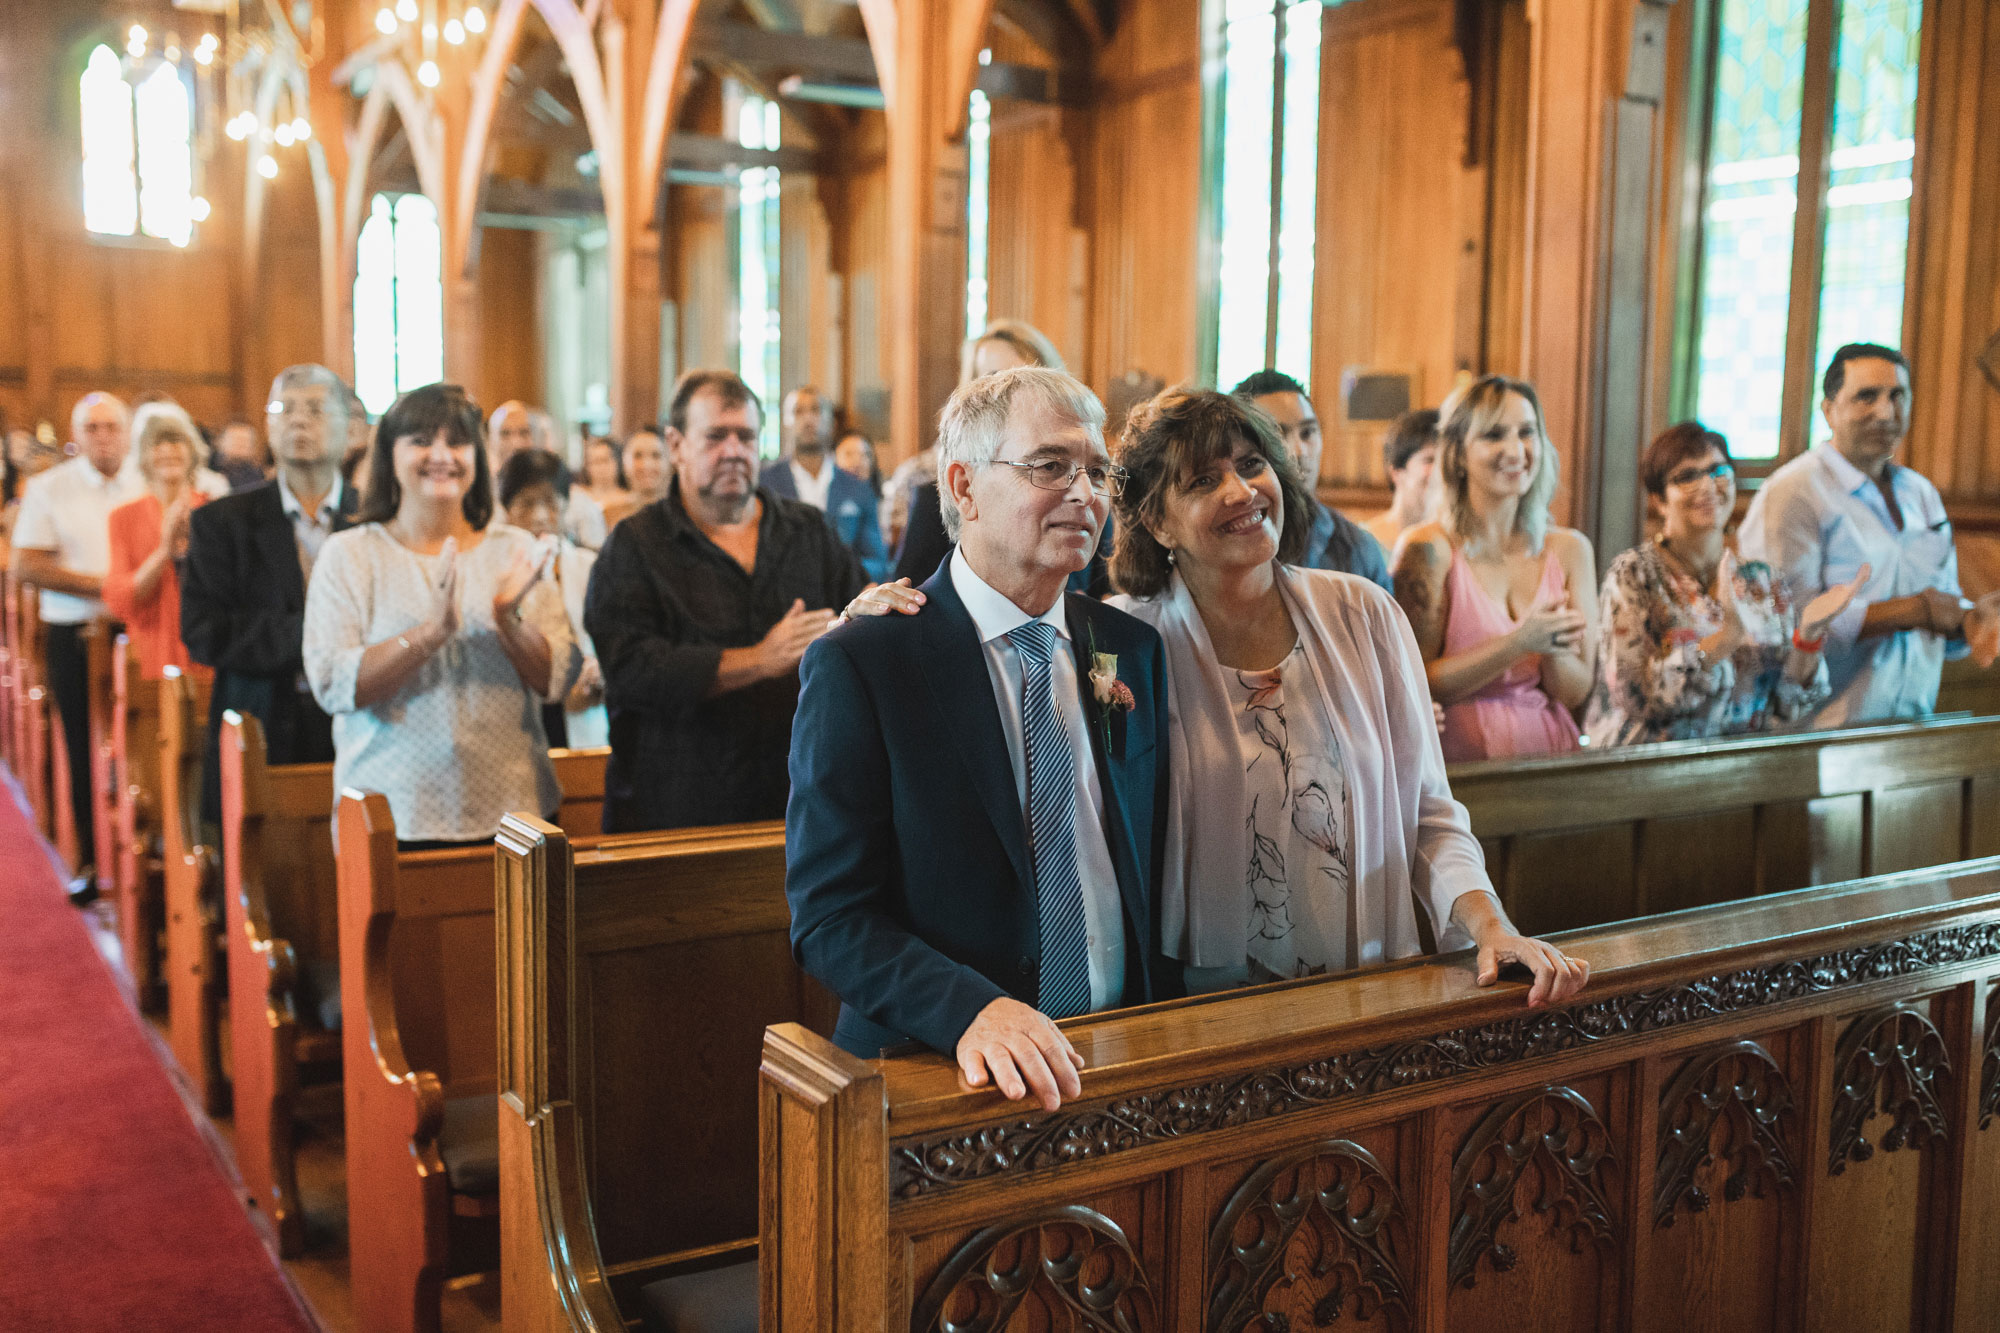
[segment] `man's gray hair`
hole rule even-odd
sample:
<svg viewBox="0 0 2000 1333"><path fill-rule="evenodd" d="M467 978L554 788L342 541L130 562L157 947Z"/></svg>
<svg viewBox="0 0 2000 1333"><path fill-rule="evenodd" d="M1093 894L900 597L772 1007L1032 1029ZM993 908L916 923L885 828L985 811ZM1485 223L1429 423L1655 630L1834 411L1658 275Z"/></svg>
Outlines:
<svg viewBox="0 0 2000 1333"><path fill-rule="evenodd" d="M960 536L961 517L943 480L947 466L956 461L971 470L991 464L1002 446L1005 430L1017 401L1038 407L1085 427L1093 443L1102 446L1105 411L1099 399L1086 385L1065 371L1039 366L1019 366L964 383L956 389L940 414L938 440L938 474L941 512L947 535L955 542Z"/></svg>
<svg viewBox="0 0 2000 1333"><path fill-rule="evenodd" d="M123 423L129 428L131 421L131 410L122 398L105 391L94 391L86 394L74 405L70 419L71 435L73 441L81 432L81 424L89 409L99 403L107 403L116 408Z"/></svg>
<svg viewBox="0 0 2000 1333"><path fill-rule="evenodd" d="M279 401L285 391L316 386L327 388L329 403L337 402L344 417L351 414L351 403L359 399L349 387L333 370L316 363L301 363L286 368L274 377L266 403Z"/></svg>

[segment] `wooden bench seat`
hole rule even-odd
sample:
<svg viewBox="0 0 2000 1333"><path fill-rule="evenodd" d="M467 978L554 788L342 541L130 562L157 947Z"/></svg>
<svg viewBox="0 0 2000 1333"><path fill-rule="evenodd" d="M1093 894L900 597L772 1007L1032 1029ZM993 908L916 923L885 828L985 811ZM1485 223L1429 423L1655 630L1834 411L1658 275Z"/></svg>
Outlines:
<svg viewBox="0 0 2000 1333"><path fill-rule="evenodd" d="M728 1316L755 1318L754 1295L757 1052L765 1024L790 1020L829 1033L838 1012L834 998L801 974L790 955L781 824L623 835L581 848L543 821L510 816L500 833L502 1285L503 1321L509 1330L611 1329L676 1317L684 1329L729 1329Z"/></svg>
<svg viewBox="0 0 2000 1333"><path fill-rule="evenodd" d="M1063 1022L1085 1061L1081 1098L1052 1114L965 1087L953 1063L935 1053L859 1061L795 1024L767 1034L761 1086L760 1272L762 1333L1074 1327L1231 1332L1271 1328L1685 1330L1990 1329L2000 1296L2000 1108L2000 859L1779 895L1566 935L1562 946L1594 964L1590 990L1567 1008L1527 1013L1520 984L1480 991L1464 954Z"/></svg>
<svg viewBox="0 0 2000 1333"><path fill-rule="evenodd" d="M165 1007L164 941L167 929L162 807L161 683L145 681L127 635L118 634L111 644L110 752L106 768L111 810L111 884L124 962L142 1007L155 1010ZM198 702L205 711L209 689L206 676L192 686Z"/></svg>
<svg viewBox="0 0 2000 1333"><path fill-rule="evenodd" d="M442 1284L449 1276L498 1268L498 1186L495 854L492 845L402 852L385 796L349 790L342 793L336 809L340 1013L349 1218L349 1274L357 1325L365 1333L436 1333ZM603 750L553 751L559 782L579 796L561 815L588 827L591 841L601 820Z"/></svg>
<svg viewBox="0 0 2000 1333"><path fill-rule="evenodd" d="M1554 758L1454 765L1449 772L1453 794L1466 805L1500 896L1523 931L1545 933L2000 853L2000 718L1975 718L1707 742L1682 742L1578 753Z"/></svg>

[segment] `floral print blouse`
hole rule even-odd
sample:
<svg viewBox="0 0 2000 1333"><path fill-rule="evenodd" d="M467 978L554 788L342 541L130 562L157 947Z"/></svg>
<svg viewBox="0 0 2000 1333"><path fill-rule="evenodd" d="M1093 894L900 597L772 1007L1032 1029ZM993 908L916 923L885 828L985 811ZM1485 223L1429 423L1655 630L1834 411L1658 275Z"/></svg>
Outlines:
<svg viewBox="0 0 2000 1333"><path fill-rule="evenodd" d="M1252 983L1349 970L1358 965L1350 929L1352 881L1352 818L1339 742L1313 702L1312 680L1302 649L1296 647L1278 667L1265 671L1224 670L1225 683L1237 706L1238 740L1245 768L1247 879L1253 901L1246 944L1247 980Z"/></svg>
<svg viewBox="0 0 2000 1333"><path fill-rule="evenodd" d="M1601 596L1600 669L1585 721L1592 746L1614 746L1754 733L1803 719L1828 697L1829 681L1823 658L1805 683L1796 682L1787 671L1796 614L1782 583L1762 561L1742 561L1736 572L1736 600L1747 638L1729 658L1707 662L1697 645L1722 627L1723 611L1717 600L1653 541L1618 555L1607 572Z"/></svg>

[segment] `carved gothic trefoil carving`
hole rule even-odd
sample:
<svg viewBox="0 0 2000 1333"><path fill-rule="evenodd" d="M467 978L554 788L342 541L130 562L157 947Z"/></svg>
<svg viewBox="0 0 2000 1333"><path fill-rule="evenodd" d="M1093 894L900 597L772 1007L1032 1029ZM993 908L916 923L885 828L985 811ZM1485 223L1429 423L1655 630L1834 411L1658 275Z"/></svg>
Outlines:
<svg viewBox="0 0 2000 1333"><path fill-rule="evenodd" d="M1513 1268L1518 1256L1497 1237L1502 1224L1521 1218L1523 1210L1517 1191L1531 1167L1540 1182L1531 1203L1536 1213L1549 1214L1569 1236L1573 1253L1588 1243L1608 1251L1617 1249L1619 1238L1608 1196L1613 1159L1611 1137L1598 1113L1582 1095L1567 1087L1544 1085L1494 1107L1473 1129L1455 1159L1451 1191L1454 1209L1448 1249L1448 1283L1471 1288L1482 1256L1501 1272Z"/></svg>
<svg viewBox="0 0 2000 1333"><path fill-rule="evenodd" d="M1706 1211L1712 1200L1696 1181L1700 1170L1719 1156L1730 1170L1723 1187L1724 1200L1735 1201L1751 1194L1764 1198L1767 1186L1786 1192L1796 1189L1796 1177L1787 1143L1792 1134L1793 1102L1788 1083L1776 1060L1758 1042L1743 1040L1693 1055L1661 1095L1654 1217L1657 1227L1673 1226L1677 1207L1684 1203L1690 1212Z"/></svg>
<svg viewBox="0 0 2000 1333"><path fill-rule="evenodd" d="M1348 1315L1367 1321L1386 1311L1391 1328L1411 1327L1411 1309L1405 1257L1409 1244L1407 1215L1396 1187L1379 1161L1361 1145L1340 1138L1318 1142L1262 1164L1236 1190L1218 1216L1210 1236L1208 1330L1212 1333L1252 1333L1331 1326Z"/></svg>
<svg viewBox="0 0 2000 1333"><path fill-rule="evenodd" d="M1938 1084L1952 1072L1947 1047L1936 1027L1924 1013L1900 1002L1862 1015L1852 1022L1836 1048L1829 1174L1841 1175L1849 1162L1866 1162L1876 1149L1866 1138L1866 1124L1879 1110L1893 1121L1879 1143L1883 1151L1923 1147L1932 1140L1942 1143L1949 1135L1948 1120Z"/></svg>
<svg viewBox="0 0 2000 1333"><path fill-rule="evenodd" d="M1152 1333L1160 1328L1151 1289L1141 1261L1121 1228L1113 1220L1087 1207L1072 1205L1049 1209L980 1230L961 1245L940 1268L914 1307L911 1333L998 1333L1024 1314L1027 1328L1104 1333Z"/></svg>

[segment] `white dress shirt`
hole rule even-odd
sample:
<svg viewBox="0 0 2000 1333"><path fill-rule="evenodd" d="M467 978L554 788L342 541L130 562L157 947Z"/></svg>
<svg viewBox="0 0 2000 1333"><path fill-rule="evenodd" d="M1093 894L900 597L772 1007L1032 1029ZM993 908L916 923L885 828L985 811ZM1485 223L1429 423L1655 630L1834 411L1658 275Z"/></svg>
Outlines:
<svg viewBox="0 0 2000 1333"><path fill-rule="evenodd" d="M974 573L961 546L951 558L951 579L979 635L1008 747L1025 828L1028 820L1028 787L1022 707L1023 673L1018 651L1006 635L1037 618L1052 627L1068 651L1056 651L1051 664L1056 707L1069 738L1077 784L1076 819L1077 868L1083 891L1093 1011L1116 1007L1123 1002L1125 983L1125 940L1121 897L1104 830L1103 796L1081 700L1079 677L1061 595L1046 614L1033 618Z"/></svg>
<svg viewBox="0 0 2000 1333"><path fill-rule="evenodd" d="M109 573L108 519L111 511L147 493L138 472L124 468L107 478L83 455L77 455L28 481L11 541L16 548L54 551L62 569L101 578ZM51 624L81 624L106 614L102 601L45 589L40 592L40 619Z"/></svg>
<svg viewBox="0 0 2000 1333"><path fill-rule="evenodd" d="M830 457L823 455L820 471L817 478L794 459L788 463L797 492L797 498L824 512L828 510L835 466Z"/></svg>
<svg viewBox="0 0 2000 1333"><path fill-rule="evenodd" d="M304 512L302 504L282 476L276 481L283 510L292 524L300 557L302 581L309 585L314 564L328 536L332 534L343 495L343 481L336 475L331 488L322 499L315 514L309 516Z"/></svg>
<svg viewBox="0 0 2000 1333"><path fill-rule="evenodd" d="M1944 659L1965 653L1963 640L1949 640L1920 629L1862 638L1860 632L1869 605L1934 589L1960 595L1953 531L1936 487L1912 469L1891 464L1889 478L1904 525L1898 531L1877 484L1825 441L1775 471L1751 503L1738 540L1743 558L1766 561L1785 581L1798 607L1827 588L1853 579L1864 562L1872 568L1869 581L1829 627L1824 652L1832 693L1827 702L1793 729L1820 729L1927 716L1935 707Z"/></svg>

